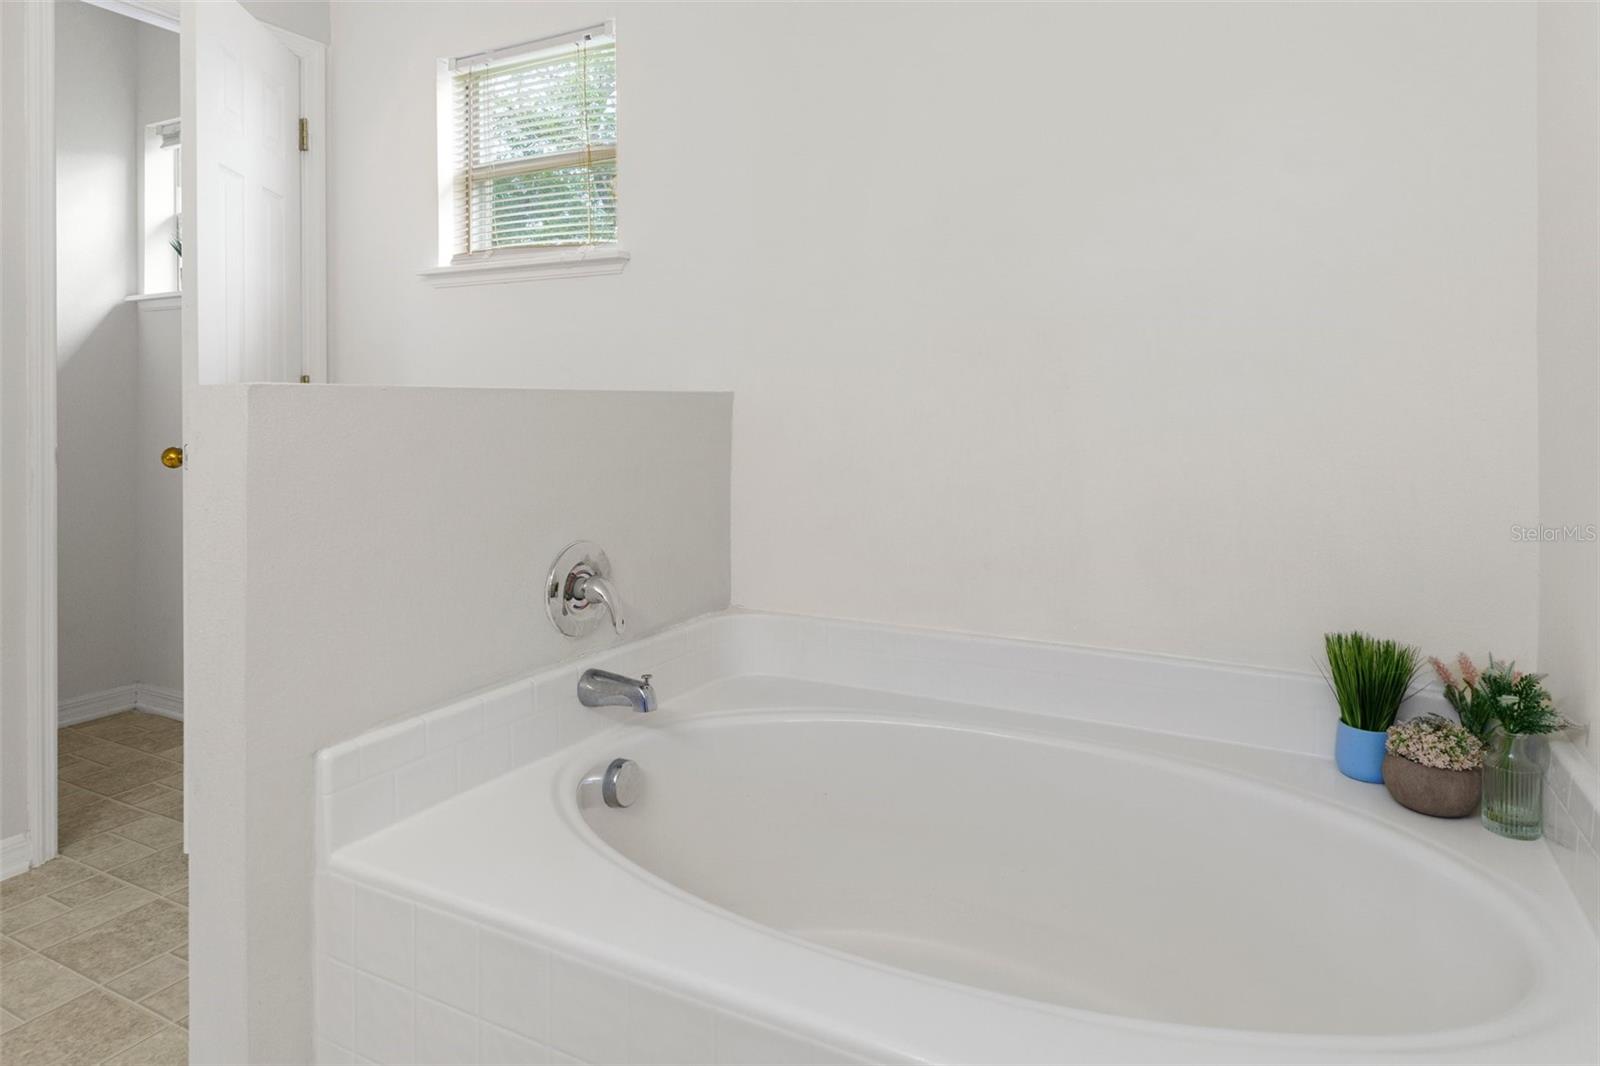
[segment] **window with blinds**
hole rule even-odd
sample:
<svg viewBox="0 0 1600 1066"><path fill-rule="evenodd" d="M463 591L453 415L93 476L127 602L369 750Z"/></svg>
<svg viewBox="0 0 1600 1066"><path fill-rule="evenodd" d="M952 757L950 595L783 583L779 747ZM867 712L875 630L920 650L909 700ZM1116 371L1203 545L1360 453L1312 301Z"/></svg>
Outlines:
<svg viewBox="0 0 1600 1066"><path fill-rule="evenodd" d="M505 251L609 244L617 242L616 45L609 26L598 26L557 38L456 60L450 64L450 104L454 138L449 148L452 191L452 262L483 258Z"/></svg>

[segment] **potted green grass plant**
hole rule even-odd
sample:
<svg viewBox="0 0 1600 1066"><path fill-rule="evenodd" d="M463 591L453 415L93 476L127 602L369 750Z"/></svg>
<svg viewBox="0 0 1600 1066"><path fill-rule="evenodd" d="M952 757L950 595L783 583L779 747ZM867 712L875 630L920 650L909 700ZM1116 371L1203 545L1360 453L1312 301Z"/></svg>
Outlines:
<svg viewBox="0 0 1600 1066"><path fill-rule="evenodd" d="M1401 704L1410 696L1419 664L1419 650L1392 640L1379 639L1360 632L1325 634L1326 678L1336 697L1340 713L1335 746L1336 763L1341 772L1354 779L1378 784L1383 781L1382 767L1386 752L1387 731L1394 722Z"/></svg>

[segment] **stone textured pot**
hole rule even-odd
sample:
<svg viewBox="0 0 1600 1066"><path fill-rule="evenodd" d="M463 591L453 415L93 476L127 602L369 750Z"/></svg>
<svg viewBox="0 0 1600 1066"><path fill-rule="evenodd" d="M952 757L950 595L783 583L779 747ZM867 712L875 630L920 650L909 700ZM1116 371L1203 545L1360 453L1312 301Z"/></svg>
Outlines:
<svg viewBox="0 0 1600 1066"><path fill-rule="evenodd" d="M1445 818L1461 818L1472 814L1478 806L1482 785L1481 770L1451 770L1424 766L1393 754L1386 754L1382 767L1383 781L1392 797L1405 808L1430 816Z"/></svg>

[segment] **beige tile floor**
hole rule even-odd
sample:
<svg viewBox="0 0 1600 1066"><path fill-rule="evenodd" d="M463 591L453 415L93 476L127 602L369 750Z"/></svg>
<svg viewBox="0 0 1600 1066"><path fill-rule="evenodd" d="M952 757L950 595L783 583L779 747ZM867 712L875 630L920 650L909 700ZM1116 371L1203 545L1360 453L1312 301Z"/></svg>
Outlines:
<svg viewBox="0 0 1600 1066"><path fill-rule="evenodd" d="M7 1066L39 1064L182 1064L187 1062L187 860L182 851L182 725L177 721L140 712L130 711L60 730L59 858L0 883L0 1062Z"/></svg>

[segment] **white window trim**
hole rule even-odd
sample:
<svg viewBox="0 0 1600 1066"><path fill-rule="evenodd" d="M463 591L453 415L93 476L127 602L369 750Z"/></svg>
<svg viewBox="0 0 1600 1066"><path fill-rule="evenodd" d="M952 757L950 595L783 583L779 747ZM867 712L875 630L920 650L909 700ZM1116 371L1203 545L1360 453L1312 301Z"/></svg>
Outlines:
<svg viewBox="0 0 1600 1066"><path fill-rule="evenodd" d="M630 258L630 253L618 244L603 244L525 252L504 253L427 268L418 272L418 276L438 287L449 287L616 274L622 272Z"/></svg>
<svg viewBox="0 0 1600 1066"><path fill-rule="evenodd" d="M180 308L182 301L182 292L174 290L166 292L133 294L125 298L125 302L138 305L141 310L159 310Z"/></svg>
<svg viewBox="0 0 1600 1066"><path fill-rule="evenodd" d="M452 95L453 76L460 69L571 41L597 31L615 39L615 22L611 19L597 25L533 41L437 62L437 150L439 209L436 265L417 271L417 276L438 288L618 274L622 272L632 256L623 243L620 212L618 220L618 241L592 245L516 248L487 252L452 262L453 222L451 191L456 178L443 147L454 137ZM620 142L616 153L621 156Z"/></svg>

